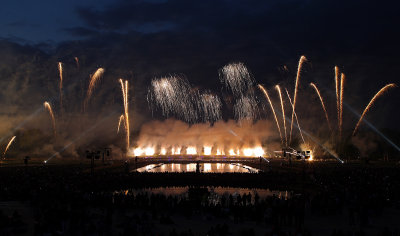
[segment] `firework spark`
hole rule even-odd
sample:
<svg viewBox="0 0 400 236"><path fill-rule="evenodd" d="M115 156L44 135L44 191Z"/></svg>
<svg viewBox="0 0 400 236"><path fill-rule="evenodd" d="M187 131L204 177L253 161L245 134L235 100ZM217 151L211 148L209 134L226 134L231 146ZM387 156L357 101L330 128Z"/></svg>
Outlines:
<svg viewBox="0 0 400 236"><path fill-rule="evenodd" d="M339 69L336 65L334 69L335 73L335 81L336 97L337 109L337 113L338 129L340 126L340 103L339 86Z"/></svg>
<svg viewBox="0 0 400 236"><path fill-rule="evenodd" d="M45 101L47 102L43 102L45 103L43 104L45 108L48 112L50 116L52 123L53 130L54 134L55 137L56 135L56 128L55 117L52 109L50 104L48 103L50 102Z"/></svg>
<svg viewBox="0 0 400 236"><path fill-rule="evenodd" d="M129 110L128 103L128 89L129 89L127 80L125 80L125 84L122 79L119 80L121 87L123 99L124 109L124 118L126 134L126 150L129 150L130 142L130 134L129 117L129 113L128 108Z"/></svg>
<svg viewBox="0 0 400 236"><path fill-rule="evenodd" d="M79 71L80 66L79 62L79 58L78 57L74 57L74 59L76 63L77 68Z"/></svg>
<svg viewBox="0 0 400 236"><path fill-rule="evenodd" d="M341 73L340 90L340 111L339 128L339 135L341 138L342 134L343 118L343 103L344 89L345 77L344 73Z"/></svg>
<svg viewBox="0 0 400 236"><path fill-rule="evenodd" d="M295 109L297 98L297 94L299 82L301 70L303 63L307 61L306 57L303 55L302 55L299 60L297 72L295 86L294 94L293 105L291 118L291 122L290 135L289 142L291 142L292 133L293 127L293 121L294 117Z"/></svg>
<svg viewBox="0 0 400 236"><path fill-rule="evenodd" d="M233 63L225 66L221 69L220 70L220 81L224 84L227 89L231 90L233 94L237 97L241 97L248 92L251 92L254 86L254 81L245 65L242 63Z"/></svg>
<svg viewBox="0 0 400 236"><path fill-rule="evenodd" d="M7 151L13 142L15 140L16 136L13 136L10 140L8 144L5 149L4 153L3 154L3 158L5 158L5 155Z"/></svg>
<svg viewBox="0 0 400 236"><path fill-rule="evenodd" d="M319 90L315 84L314 83L310 83L310 86L312 86L317 94L320 100L322 107L324 111L327 122L330 130L332 130L329 120L328 114L326 108L322 97Z"/></svg>
<svg viewBox="0 0 400 236"><path fill-rule="evenodd" d="M305 143L305 140L300 126L296 112L294 112L294 114L298 128L300 134L302 139L303 143ZM293 109L293 104L288 91L285 87L285 89L286 93L289 100L290 104L292 107Z"/></svg>
<svg viewBox="0 0 400 236"><path fill-rule="evenodd" d="M200 96L199 103L199 107L202 112L203 116L203 121L208 122L214 122L220 119L221 119L221 107L222 105L220 100L218 96L210 93L205 93Z"/></svg>
<svg viewBox="0 0 400 236"><path fill-rule="evenodd" d="M117 131L117 133L119 133L120 127L122 122L124 122L124 126L126 126L124 120L124 114L122 114L119 118L118 126Z"/></svg>
<svg viewBox="0 0 400 236"><path fill-rule="evenodd" d="M157 107L161 108L163 115L168 117L171 113L177 117L180 118L189 123L196 121L198 117L197 114L196 106L198 106L199 95L197 92L193 92L187 80L176 76L172 76L170 77L164 77L160 79L156 79L152 80L151 84L151 88L149 90L147 98L150 106L154 103Z"/></svg>
<svg viewBox="0 0 400 236"><path fill-rule="evenodd" d="M59 88L60 104L60 110L62 111L63 104L62 100L63 98L62 94L63 80L63 67L62 62L58 62L59 77L60 79L59 84Z"/></svg>
<svg viewBox="0 0 400 236"><path fill-rule="evenodd" d="M282 96L281 89L279 85L276 85L275 87L277 90L280 98L282 114L283 121L284 127L285 139L286 147L288 143L287 141L287 137L286 122L285 115L284 104Z"/></svg>
<svg viewBox="0 0 400 236"><path fill-rule="evenodd" d="M370 101L364 110L358 122L357 123L353 132L353 136L355 135L358 129L358 128L367 112L368 112L376 100L391 88L393 88L397 87L396 84L392 83L386 85L378 91Z"/></svg>
<svg viewBox="0 0 400 236"><path fill-rule="evenodd" d="M92 95L95 87L98 81L103 75L105 70L102 68L98 68L94 74L92 76L91 74L89 86L87 91L87 95L85 101L85 106L86 108Z"/></svg>
<svg viewBox="0 0 400 236"><path fill-rule="evenodd" d="M258 86L264 94L266 97L268 101L273 112L274 117L278 128L282 144L283 144L283 140L282 133L280 127L275 111L271 100L267 92L263 86L259 84Z"/></svg>
<svg viewBox="0 0 400 236"><path fill-rule="evenodd" d="M243 120L253 120L256 118L257 112L257 104L255 100L251 97L242 97L238 99L233 108L236 119L240 121Z"/></svg>

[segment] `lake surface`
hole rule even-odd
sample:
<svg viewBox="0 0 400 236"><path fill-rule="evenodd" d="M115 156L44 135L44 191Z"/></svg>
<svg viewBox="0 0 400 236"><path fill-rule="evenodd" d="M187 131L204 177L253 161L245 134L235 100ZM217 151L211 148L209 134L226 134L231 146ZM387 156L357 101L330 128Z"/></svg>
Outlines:
<svg viewBox="0 0 400 236"><path fill-rule="evenodd" d="M151 164L137 169L136 171L141 172L160 172L158 173L167 172L196 172L196 171L204 173L258 173L259 170L248 166L237 163L190 163L180 164L182 163L161 163L157 164Z"/></svg>

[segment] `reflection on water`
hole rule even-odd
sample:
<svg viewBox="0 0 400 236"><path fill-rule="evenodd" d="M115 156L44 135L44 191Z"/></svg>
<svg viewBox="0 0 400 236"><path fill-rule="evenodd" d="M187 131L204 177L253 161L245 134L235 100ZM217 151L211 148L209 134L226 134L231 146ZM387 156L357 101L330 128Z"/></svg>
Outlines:
<svg viewBox="0 0 400 236"><path fill-rule="evenodd" d="M237 163L187 163L183 164L177 163L161 163L159 164L151 164L137 169L136 171L141 172L194 172L217 173L227 173L231 172L248 173L257 173L259 170L248 166Z"/></svg>

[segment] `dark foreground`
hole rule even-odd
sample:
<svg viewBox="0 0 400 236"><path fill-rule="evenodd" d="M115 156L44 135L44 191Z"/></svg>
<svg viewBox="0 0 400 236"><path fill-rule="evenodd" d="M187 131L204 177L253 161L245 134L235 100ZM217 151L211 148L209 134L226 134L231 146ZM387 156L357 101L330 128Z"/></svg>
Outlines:
<svg viewBox="0 0 400 236"><path fill-rule="evenodd" d="M92 175L88 164L17 166L4 166L0 168L0 235L245 235L400 235L400 173L397 164L376 163L366 164L355 163L343 165L313 162L313 163L294 163L290 166L278 164L264 164L260 167L266 172L257 174L145 173L127 172L123 162L108 166L98 166ZM262 198L256 194L231 195L226 197L211 198L206 186L223 186L247 188L258 188L289 191L289 197L274 195ZM171 196L160 194L132 194L142 188L154 188L162 186L190 186L187 194Z"/></svg>

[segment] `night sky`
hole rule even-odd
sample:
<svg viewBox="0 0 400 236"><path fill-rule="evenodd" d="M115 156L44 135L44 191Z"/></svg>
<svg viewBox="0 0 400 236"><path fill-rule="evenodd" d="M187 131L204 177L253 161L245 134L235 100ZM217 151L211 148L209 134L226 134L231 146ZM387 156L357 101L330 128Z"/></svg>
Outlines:
<svg viewBox="0 0 400 236"><path fill-rule="evenodd" d="M74 65L73 57L80 57L85 78L99 66L105 67L108 80L102 84L103 95L118 90L117 78L122 77L131 80L134 88L132 101L137 112L150 115L145 98L148 85L152 78L176 74L186 77L195 88L219 91L218 69L231 62L243 62L250 70L256 81L270 88L279 83L292 90L299 57L304 54L309 61L305 66L302 76L300 96L305 96L309 82L316 82L331 106L330 112L334 115L334 77L333 68L336 64L347 76L345 102L360 114L371 97L383 86L388 83L400 84L398 73L400 46L400 24L399 4L394 1L356 1L278 0L274 1L254 0L204 0L200 1L170 0L114 1L110 0L66 1L15 1L3 2L0 11L0 65L0 84L8 89L0 94L4 106L12 110L3 109L2 115L19 114L24 106L17 98L11 98L15 93L31 97L30 106L50 98L57 97L57 82L51 83L57 79L57 61L65 62L67 72ZM379 129L389 129L400 130L399 120L400 92L396 88L380 99L367 118ZM30 87L26 88L11 85L9 78L23 69L41 78L29 80ZM350 130L357 118L349 111L344 112ZM71 83L79 83L75 72L70 72ZM66 85L66 92L77 93L75 87ZM34 69L20 64L28 60ZM17 75L15 81L23 81L24 75ZM119 97L115 94L111 102L119 101ZM106 89L107 84L114 84ZM282 69L287 65L288 71Z"/></svg>

